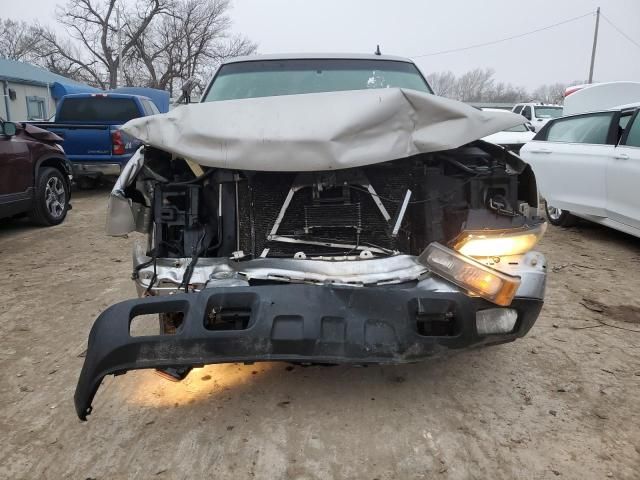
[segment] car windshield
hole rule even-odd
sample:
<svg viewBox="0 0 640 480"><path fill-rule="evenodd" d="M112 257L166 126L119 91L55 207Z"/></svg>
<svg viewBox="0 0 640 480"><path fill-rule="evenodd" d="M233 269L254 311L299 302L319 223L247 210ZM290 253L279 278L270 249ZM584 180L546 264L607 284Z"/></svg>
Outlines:
<svg viewBox="0 0 640 480"><path fill-rule="evenodd" d="M535 109L535 118L557 118L562 116L563 107L541 107L537 106Z"/></svg>
<svg viewBox="0 0 640 480"><path fill-rule="evenodd" d="M525 132L529 131L525 124L520 124L513 127L503 130L506 132Z"/></svg>
<svg viewBox="0 0 640 480"><path fill-rule="evenodd" d="M295 59L291 60L263 60L226 64L220 68L211 87L205 96L204 101L212 101L323 92L383 88L403 88L416 90L428 93L433 93L416 67L411 63L401 61L344 59Z"/></svg>

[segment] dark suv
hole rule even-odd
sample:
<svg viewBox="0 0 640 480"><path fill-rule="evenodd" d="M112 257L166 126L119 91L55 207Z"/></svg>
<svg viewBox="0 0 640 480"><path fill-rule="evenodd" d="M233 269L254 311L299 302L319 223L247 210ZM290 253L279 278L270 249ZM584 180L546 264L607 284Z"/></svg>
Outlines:
<svg viewBox="0 0 640 480"><path fill-rule="evenodd" d="M7 122L0 119L0 218L4 218L28 214L35 223L45 226L60 224L65 218L70 207L71 179L71 166L59 144L63 140L55 134L30 125Z"/></svg>

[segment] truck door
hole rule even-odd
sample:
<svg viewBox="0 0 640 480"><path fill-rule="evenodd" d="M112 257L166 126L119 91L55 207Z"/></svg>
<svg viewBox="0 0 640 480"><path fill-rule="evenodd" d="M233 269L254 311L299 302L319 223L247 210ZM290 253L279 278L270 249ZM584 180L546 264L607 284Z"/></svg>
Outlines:
<svg viewBox="0 0 640 480"><path fill-rule="evenodd" d="M608 165L606 176L607 192L607 211L610 219L632 227L640 229L640 194L639 190L640 182L640 115L637 110L626 127L620 143L616 148Z"/></svg>
<svg viewBox="0 0 640 480"><path fill-rule="evenodd" d="M32 185L32 165L29 159L29 152L28 143L19 136L13 135L5 135L5 123L0 121L0 204L21 200L28 198L32 194L29 190Z"/></svg>

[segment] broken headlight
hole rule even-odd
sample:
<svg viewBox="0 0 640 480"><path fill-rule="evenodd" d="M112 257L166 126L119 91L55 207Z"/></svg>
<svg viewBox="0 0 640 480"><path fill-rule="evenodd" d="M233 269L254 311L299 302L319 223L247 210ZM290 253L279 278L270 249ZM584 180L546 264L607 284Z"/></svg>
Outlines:
<svg viewBox="0 0 640 480"><path fill-rule="evenodd" d="M420 256L419 261L434 273L466 290L498 305L505 306L510 305L520 284L520 277L509 275L486 266L475 260L434 242L430 244Z"/></svg>

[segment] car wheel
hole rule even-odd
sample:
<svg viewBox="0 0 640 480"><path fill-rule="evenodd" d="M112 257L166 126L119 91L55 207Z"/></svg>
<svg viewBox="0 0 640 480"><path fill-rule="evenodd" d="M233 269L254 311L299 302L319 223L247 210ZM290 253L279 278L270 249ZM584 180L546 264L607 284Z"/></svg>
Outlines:
<svg viewBox="0 0 640 480"><path fill-rule="evenodd" d="M69 187L64 177L60 171L54 168L49 167L39 170L35 186L35 191L34 204L30 213L30 217L36 224L46 226L51 226L60 224L65 218L67 214L69 206Z"/></svg>
<svg viewBox="0 0 640 480"><path fill-rule="evenodd" d="M545 202L545 209L547 217L549 221L552 225L566 227L574 226L577 222L577 218L568 211L552 206Z"/></svg>

